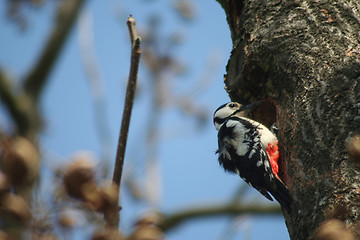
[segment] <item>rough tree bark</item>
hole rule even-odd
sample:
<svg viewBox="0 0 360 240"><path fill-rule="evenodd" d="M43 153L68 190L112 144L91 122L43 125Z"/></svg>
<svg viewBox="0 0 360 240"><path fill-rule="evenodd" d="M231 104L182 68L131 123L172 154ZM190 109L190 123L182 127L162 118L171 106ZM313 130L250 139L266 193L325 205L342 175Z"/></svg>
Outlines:
<svg viewBox="0 0 360 240"><path fill-rule="evenodd" d="M233 47L225 77L225 85L231 99L242 103L246 103L265 98L263 106L254 114L256 119L266 124L277 123L282 160L281 173L294 199L291 214L284 213L291 240L317 239L315 235L319 226L328 219L335 218L341 220L355 238L360 238L360 166L357 158L349 155L347 146L360 131L360 0L292 0L288 1L274 0L217 0L225 10L232 37Z"/></svg>

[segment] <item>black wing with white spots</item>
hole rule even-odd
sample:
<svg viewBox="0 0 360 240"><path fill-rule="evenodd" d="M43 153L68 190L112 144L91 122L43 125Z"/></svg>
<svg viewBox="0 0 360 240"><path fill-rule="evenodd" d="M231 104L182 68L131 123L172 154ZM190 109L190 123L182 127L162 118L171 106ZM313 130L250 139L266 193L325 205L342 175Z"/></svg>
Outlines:
<svg viewBox="0 0 360 240"><path fill-rule="evenodd" d="M289 209L290 197L286 186L273 174L269 159L266 151L262 148L260 138L259 132L256 125L245 118L234 116L228 118L221 126L218 133L218 148L217 153L219 154L218 159L221 166L227 171L232 172L237 174L251 186L258 190L265 197L270 200L273 200L269 193L283 206L287 209Z"/></svg>

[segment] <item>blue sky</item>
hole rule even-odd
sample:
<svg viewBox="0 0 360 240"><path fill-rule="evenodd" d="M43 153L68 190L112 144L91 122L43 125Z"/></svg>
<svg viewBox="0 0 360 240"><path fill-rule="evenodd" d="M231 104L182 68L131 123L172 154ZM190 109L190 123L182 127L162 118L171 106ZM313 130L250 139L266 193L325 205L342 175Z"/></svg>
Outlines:
<svg viewBox="0 0 360 240"><path fill-rule="evenodd" d="M111 160L108 164L113 165L123 105L125 88L129 65L130 54L126 18L131 13L136 18L138 29L145 29L149 15L156 13L161 21L161 33L165 35L178 30L184 35L184 43L174 49L173 54L188 67L188 73L171 80L171 88L174 94L179 95L186 94L202 76L206 75L209 58L215 59L217 64L212 71L213 79L201 93L193 96L193 101L208 113L209 119L201 127L191 118L183 114L175 108L166 108L161 115L160 143L157 153L161 182L160 211L169 212L190 206L227 201L243 181L236 177L226 174L218 165L215 153L217 141L211 118L213 110L223 103L229 100L224 88L223 77L231 48L231 41L225 15L220 5L215 1L198 0L193 3L196 8L196 18L191 22L185 23L178 18L171 7L171 1L160 0L150 1L133 0L129 1L99 1L89 0L81 13L92 18L96 59L103 80L106 106L106 116L111 134L108 146ZM51 75L41 102L41 109L45 118L45 129L41 136L41 141L45 168L60 166L69 161L69 156L80 150L91 152L96 160L101 158L101 144L95 126L93 101L80 56L77 24L71 33L63 51ZM37 58L52 23L53 6L50 1L39 9L25 9L29 22L28 27L24 32L5 18L5 1L0 1L0 65L18 79L25 75ZM142 64L139 71L139 83L142 89L135 103L130 129L126 160L132 168L141 168L137 171L140 176L144 167L138 164L144 156L143 140L149 101L147 71ZM253 239L279 240L288 238L288 234L282 217L248 217L233 239L245 239L246 233ZM192 221L169 233L169 239L175 240L186 239L218 239L231 221L226 218L212 218L207 220ZM128 197L124 196L121 227L127 231L135 219L147 210L146 204L135 203ZM2 105L0 111L0 127L9 128L10 124ZM248 199L259 197L258 201L269 203L254 191L249 189ZM97 160L99 166L105 164Z"/></svg>

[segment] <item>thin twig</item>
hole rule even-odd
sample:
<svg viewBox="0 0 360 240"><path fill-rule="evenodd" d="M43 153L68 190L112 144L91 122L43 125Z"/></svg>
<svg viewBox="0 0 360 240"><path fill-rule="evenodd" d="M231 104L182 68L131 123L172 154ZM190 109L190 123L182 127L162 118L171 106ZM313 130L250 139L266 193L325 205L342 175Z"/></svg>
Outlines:
<svg viewBox="0 0 360 240"><path fill-rule="evenodd" d="M237 216L241 214L264 215L272 215L274 216L281 215L281 210L279 206L273 205L266 206L262 205L257 205L227 204L219 204L221 205L199 206L183 210L164 216L159 225L164 232L167 232L192 219L194 220L196 219L223 216Z"/></svg>
<svg viewBox="0 0 360 240"><path fill-rule="evenodd" d="M117 186L120 193L120 187L124 161L128 132L131 115L132 110L134 101L139 63L141 51L140 45L141 39L137 36L135 28L135 19L130 16L127 21L131 42L132 40L131 61L130 72L126 92L125 101L122 120L120 132L116 157L116 161L114 169L113 177L113 181ZM110 213L105 215L105 220L109 226L117 227L119 223L120 219L120 215L118 209Z"/></svg>
<svg viewBox="0 0 360 240"><path fill-rule="evenodd" d="M130 13L130 17L127 20L127 24L129 32L131 43L131 47L134 48L135 41L138 37L135 26L136 25L136 21L135 20Z"/></svg>

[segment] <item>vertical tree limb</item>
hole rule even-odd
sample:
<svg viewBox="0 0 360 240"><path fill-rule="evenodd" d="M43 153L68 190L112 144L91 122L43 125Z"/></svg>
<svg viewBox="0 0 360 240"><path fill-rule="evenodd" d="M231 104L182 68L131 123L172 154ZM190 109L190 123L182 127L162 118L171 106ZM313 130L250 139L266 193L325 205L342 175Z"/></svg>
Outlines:
<svg viewBox="0 0 360 240"><path fill-rule="evenodd" d="M127 21L131 42L131 61L129 78L126 92L125 101L118 144L115 164L113 176L113 182L117 185L120 193L120 188L121 180L123 169L125 152L126 148L128 132L131 116L134 100L137 80L137 76L140 58L141 52L140 44L141 38L137 35L135 27L136 22L134 18L130 15ZM117 210L105 214L105 219L108 225L113 227L117 227L119 223L120 218L119 209L115 209Z"/></svg>

